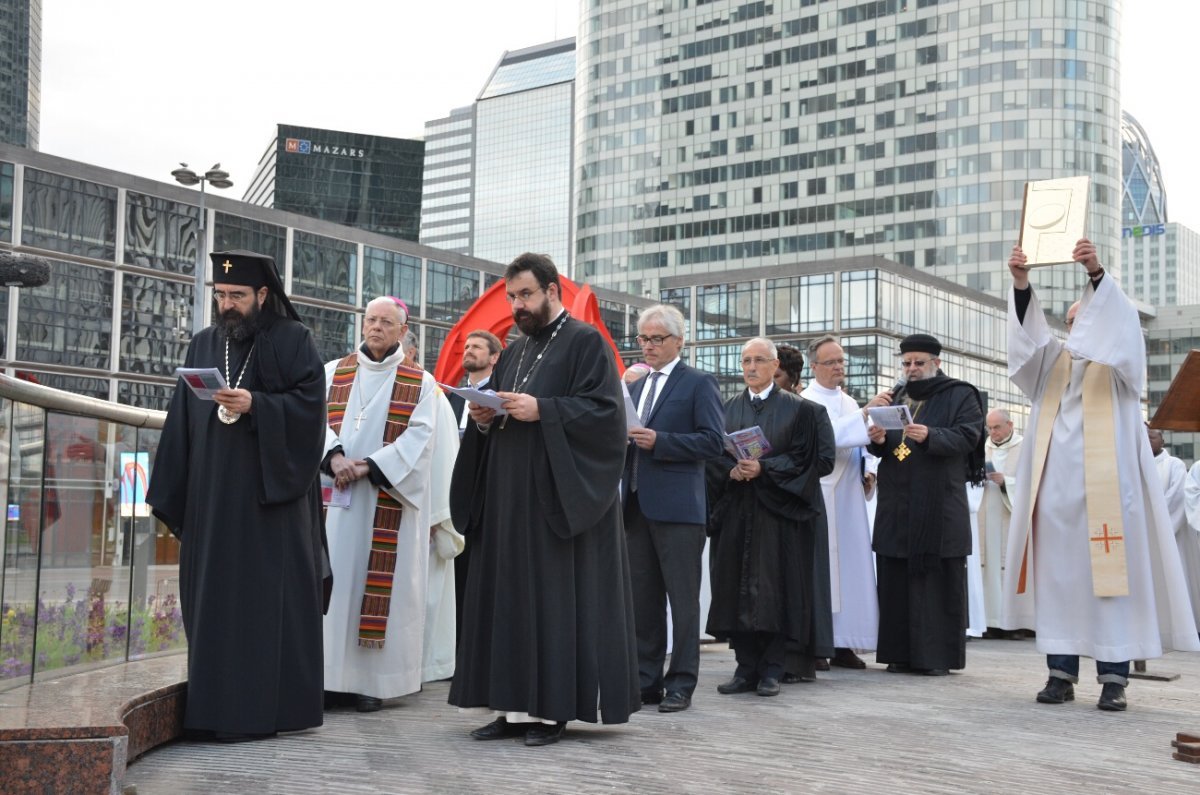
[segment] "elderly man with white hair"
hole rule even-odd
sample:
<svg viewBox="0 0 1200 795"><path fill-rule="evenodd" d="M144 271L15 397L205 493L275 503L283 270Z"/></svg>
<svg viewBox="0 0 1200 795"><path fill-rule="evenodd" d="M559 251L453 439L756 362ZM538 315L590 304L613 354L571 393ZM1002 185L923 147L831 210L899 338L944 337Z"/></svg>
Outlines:
<svg viewBox="0 0 1200 795"><path fill-rule="evenodd" d="M756 691L761 697L778 695L788 650L811 656L813 637L815 534L823 529L824 503L821 478L833 470L836 454L833 429L824 406L776 388L773 377L779 365L776 347L770 340L755 337L742 348L741 364L746 389L725 403L725 432L758 430L747 434L742 446L708 464L712 574L712 599L707 628L711 635L728 638L738 663L732 678L717 687L722 694Z"/></svg>

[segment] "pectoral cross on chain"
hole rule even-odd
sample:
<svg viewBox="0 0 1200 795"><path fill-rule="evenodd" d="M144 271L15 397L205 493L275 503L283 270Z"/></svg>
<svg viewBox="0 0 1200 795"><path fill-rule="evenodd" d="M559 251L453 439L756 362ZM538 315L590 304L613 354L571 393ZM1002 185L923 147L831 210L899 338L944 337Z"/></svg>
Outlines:
<svg viewBox="0 0 1200 795"><path fill-rule="evenodd" d="M905 442L901 440L901 443L894 449L893 454L900 462L904 461L912 452L910 448L908 448Z"/></svg>

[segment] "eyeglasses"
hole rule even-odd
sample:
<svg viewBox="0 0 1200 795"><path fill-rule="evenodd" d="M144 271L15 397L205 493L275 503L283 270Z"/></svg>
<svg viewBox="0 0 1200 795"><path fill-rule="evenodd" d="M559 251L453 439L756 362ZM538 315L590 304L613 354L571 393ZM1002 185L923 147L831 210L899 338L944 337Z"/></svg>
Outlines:
<svg viewBox="0 0 1200 795"><path fill-rule="evenodd" d="M540 287L534 290L528 289L524 289L517 293L506 292L506 300L510 305L518 301L522 304L527 304L536 293L544 290Z"/></svg>
<svg viewBox="0 0 1200 795"><path fill-rule="evenodd" d="M902 368L911 368L909 367L922 368L932 360L926 359L923 360L917 360L901 361L900 364Z"/></svg>
<svg viewBox="0 0 1200 795"><path fill-rule="evenodd" d="M757 367L767 364L773 363L777 360L763 357L743 357L740 364L744 367L753 366Z"/></svg>
<svg viewBox="0 0 1200 795"><path fill-rule="evenodd" d="M814 364L827 367L842 366L846 365L846 359L842 358L831 359L830 360L814 362Z"/></svg>
<svg viewBox="0 0 1200 795"><path fill-rule="evenodd" d="M234 303L243 303L254 296L254 291L242 291L240 290L234 291L214 290L213 295L214 300L219 303L226 301Z"/></svg>
<svg viewBox="0 0 1200 795"><path fill-rule="evenodd" d="M638 335L634 338L640 346L650 345L653 347L661 347L665 341L676 336L672 334L666 335L656 335L652 336Z"/></svg>

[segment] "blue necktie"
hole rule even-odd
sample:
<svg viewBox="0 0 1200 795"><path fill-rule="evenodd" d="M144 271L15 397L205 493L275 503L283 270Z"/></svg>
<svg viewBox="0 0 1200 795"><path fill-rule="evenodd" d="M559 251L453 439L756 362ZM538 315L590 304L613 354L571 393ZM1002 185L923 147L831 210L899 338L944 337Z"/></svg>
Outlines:
<svg viewBox="0 0 1200 795"><path fill-rule="evenodd" d="M656 394L657 379L663 374L659 372L653 372L648 377L649 381L648 390L640 416L641 424L645 427L649 420ZM640 447L636 447L632 467L630 482L630 491L637 491L637 481L640 458L643 452Z"/></svg>

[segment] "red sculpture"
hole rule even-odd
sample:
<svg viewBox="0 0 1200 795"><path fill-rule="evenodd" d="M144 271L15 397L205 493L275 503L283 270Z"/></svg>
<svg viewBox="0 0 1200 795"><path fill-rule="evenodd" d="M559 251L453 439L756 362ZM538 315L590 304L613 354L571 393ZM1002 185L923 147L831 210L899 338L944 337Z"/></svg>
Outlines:
<svg viewBox="0 0 1200 795"><path fill-rule="evenodd" d="M501 279L487 289L451 329L438 358L434 376L439 383L458 385L466 372L462 368L462 356L468 334L473 330L484 329L496 335L500 340L505 341L514 321L506 296L506 283ZM596 297L588 285L580 286L560 275L562 302L572 316L596 327L612 350L619 376L625 369L617 347L603 322Z"/></svg>

